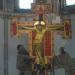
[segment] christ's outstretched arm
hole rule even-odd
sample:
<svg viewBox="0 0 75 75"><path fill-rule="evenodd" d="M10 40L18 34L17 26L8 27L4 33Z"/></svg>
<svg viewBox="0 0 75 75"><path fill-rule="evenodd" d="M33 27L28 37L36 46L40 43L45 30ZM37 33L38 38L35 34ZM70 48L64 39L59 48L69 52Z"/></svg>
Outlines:
<svg viewBox="0 0 75 75"><path fill-rule="evenodd" d="M64 25L51 25L45 28L50 31L51 30L58 30L56 31L60 30L63 31L64 29Z"/></svg>
<svg viewBox="0 0 75 75"><path fill-rule="evenodd" d="M29 27L25 26L18 26L18 29L21 30L35 30L35 27L33 26Z"/></svg>

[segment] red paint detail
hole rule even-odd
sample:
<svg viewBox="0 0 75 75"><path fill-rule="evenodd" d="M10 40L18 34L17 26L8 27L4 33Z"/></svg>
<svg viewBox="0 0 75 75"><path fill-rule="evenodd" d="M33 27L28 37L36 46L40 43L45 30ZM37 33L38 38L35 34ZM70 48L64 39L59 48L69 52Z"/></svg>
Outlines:
<svg viewBox="0 0 75 75"><path fill-rule="evenodd" d="M45 56L52 56L52 43L51 32L49 31L48 30L45 34L45 35L43 43L44 48Z"/></svg>
<svg viewBox="0 0 75 75"><path fill-rule="evenodd" d="M15 22L13 22L11 26L11 29L12 35L16 35L17 33L17 27Z"/></svg>

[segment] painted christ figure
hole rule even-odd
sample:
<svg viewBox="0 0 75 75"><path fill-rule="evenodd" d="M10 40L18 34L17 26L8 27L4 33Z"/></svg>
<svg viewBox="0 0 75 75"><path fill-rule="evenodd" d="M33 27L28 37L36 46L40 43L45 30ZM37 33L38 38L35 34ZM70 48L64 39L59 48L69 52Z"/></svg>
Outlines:
<svg viewBox="0 0 75 75"><path fill-rule="evenodd" d="M20 27L19 30L20 28L26 30L32 30L35 34L36 32L36 34L33 40L32 45L33 49L32 47L33 51L33 55L37 58L35 60L37 61L34 61L38 64L39 64L44 67L45 65L45 53L47 51L44 51L43 40L46 35L46 32L49 31L50 33L50 28L46 27L46 25L44 21L43 20L41 21L37 21L34 23L34 27ZM50 43L48 41L47 39L47 43ZM49 54L49 52L46 53L47 54ZM49 36L48 34L47 38ZM50 36L51 36L51 35L50 34Z"/></svg>

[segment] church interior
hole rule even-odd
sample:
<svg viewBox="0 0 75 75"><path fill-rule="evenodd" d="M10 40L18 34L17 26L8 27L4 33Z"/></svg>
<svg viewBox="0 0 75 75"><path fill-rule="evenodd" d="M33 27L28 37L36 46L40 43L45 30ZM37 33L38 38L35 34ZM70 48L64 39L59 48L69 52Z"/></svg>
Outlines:
<svg viewBox="0 0 75 75"><path fill-rule="evenodd" d="M0 0L0 75L75 75L75 36L75 14L75 0Z"/></svg>

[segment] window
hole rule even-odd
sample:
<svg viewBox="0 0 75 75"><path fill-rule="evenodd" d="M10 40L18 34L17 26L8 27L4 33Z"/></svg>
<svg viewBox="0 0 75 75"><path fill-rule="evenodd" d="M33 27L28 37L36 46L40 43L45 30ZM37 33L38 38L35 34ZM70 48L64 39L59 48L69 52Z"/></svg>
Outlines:
<svg viewBox="0 0 75 75"><path fill-rule="evenodd" d="M75 5L75 0L66 0L66 4L67 6L71 5Z"/></svg>
<svg viewBox="0 0 75 75"><path fill-rule="evenodd" d="M19 8L22 9L31 9L31 3L33 3L33 0L19 0Z"/></svg>

